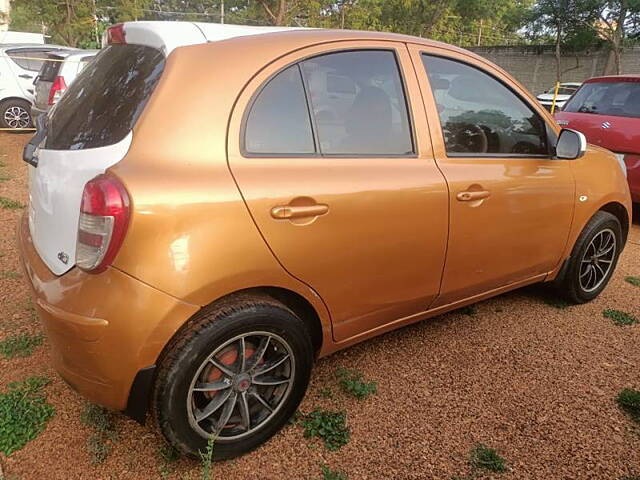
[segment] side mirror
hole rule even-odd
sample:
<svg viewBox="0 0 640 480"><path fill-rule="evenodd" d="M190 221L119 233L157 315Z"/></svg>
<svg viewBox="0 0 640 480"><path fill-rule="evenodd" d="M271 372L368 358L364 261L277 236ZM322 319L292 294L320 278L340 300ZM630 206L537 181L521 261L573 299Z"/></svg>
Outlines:
<svg viewBox="0 0 640 480"><path fill-rule="evenodd" d="M587 147L586 137L580 132L570 129L563 128L560 133L555 148L555 155L557 158L574 160L582 157L586 151Z"/></svg>

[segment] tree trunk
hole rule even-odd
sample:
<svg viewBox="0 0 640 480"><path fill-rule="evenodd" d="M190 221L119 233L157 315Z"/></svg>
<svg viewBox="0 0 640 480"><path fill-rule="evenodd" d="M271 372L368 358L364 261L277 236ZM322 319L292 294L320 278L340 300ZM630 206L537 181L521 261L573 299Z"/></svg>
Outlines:
<svg viewBox="0 0 640 480"><path fill-rule="evenodd" d="M561 46L562 26L560 22L558 22L557 25L555 47L555 51L556 73L556 80L558 83L561 82L561 78L562 74L561 69Z"/></svg>

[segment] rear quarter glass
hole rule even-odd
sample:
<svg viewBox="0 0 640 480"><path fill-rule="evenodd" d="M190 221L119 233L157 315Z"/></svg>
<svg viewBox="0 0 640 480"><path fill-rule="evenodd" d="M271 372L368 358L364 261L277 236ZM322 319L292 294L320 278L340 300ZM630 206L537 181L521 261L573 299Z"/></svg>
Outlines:
<svg viewBox="0 0 640 480"><path fill-rule="evenodd" d="M47 128L47 137L45 148L55 150L77 150L102 147L115 144L123 140L132 129L161 77L165 63L165 56L158 50L148 46L116 44L107 46L87 65L70 86L51 114Z"/></svg>

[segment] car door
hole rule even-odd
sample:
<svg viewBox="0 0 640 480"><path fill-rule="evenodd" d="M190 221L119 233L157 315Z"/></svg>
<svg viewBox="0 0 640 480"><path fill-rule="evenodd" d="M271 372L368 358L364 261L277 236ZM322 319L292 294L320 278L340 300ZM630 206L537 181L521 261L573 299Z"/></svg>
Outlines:
<svg viewBox="0 0 640 480"><path fill-rule="evenodd" d="M292 275L312 287L325 302L331 314L334 337L338 342L382 327L388 323L427 310L439 292L447 239L448 197L446 184L434 161L426 121L415 76L405 45L388 42L341 42L301 50L274 62L256 76L237 103L231 122L228 147L230 167L258 228L279 262Z"/></svg>
<svg viewBox="0 0 640 480"><path fill-rule="evenodd" d="M20 48L8 50L6 52L10 60L8 63L22 91L24 97L32 101L34 97L35 93L34 81L47 56L47 52L52 49L34 48Z"/></svg>
<svg viewBox="0 0 640 480"><path fill-rule="evenodd" d="M555 132L533 98L500 71L479 59L446 49L412 45L410 50L418 75L428 113L436 160L449 185L450 223L447 256L440 296L433 306L440 306L488 292L511 287L541 279L558 265L566 244L572 219L575 193L574 181L569 161L554 159L550 154Z"/></svg>

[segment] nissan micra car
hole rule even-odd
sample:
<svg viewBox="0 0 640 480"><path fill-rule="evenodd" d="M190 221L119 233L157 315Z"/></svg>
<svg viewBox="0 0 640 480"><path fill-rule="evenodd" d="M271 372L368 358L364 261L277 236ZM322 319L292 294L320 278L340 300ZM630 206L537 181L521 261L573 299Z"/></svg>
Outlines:
<svg viewBox="0 0 640 480"><path fill-rule="evenodd" d="M561 129L532 95L501 69L464 49L407 36L369 32L276 29L184 23L132 22L109 28L104 46L47 116L40 117L37 133L25 149L24 158L29 164L30 202L17 234L22 262L51 345L55 367L70 386L90 400L143 421L150 412L167 439L182 452L195 456L214 437L216 458L230 458L256 448L277 432L293 414L305 393L315 359L396 328L530 284L550 281L573 303L594 299L610 280L629 230L631 201L625 176L613 153L587 144L582 133Z"/></svg>

